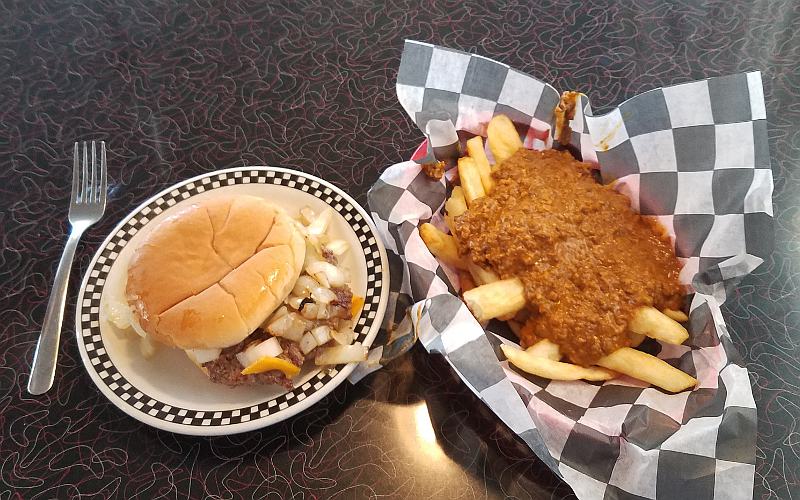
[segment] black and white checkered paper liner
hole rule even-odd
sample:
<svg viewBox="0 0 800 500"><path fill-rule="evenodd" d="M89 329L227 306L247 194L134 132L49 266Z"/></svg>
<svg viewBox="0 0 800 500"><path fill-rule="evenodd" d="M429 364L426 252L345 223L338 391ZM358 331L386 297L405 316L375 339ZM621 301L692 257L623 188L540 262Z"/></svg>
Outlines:
<svg viewBox="0 0 800 500"><path fill-rule="evenodd" d="M367 268L367 289L361 315L354 328L355 341L363 342L375 322L383 287L381 257L376 237L368 223L355 206L333 189L300 172L264 167L248 167L208 174L182 184L133 213L99 250L99 256L87 272L88 276L78 308L79 319L78 340L86 351L90 364L87 368L95 371L104 384L118 397L137 411L165 421L190 426L225 426L239 424L276 414L297 404L321 389L339 373L340 366L320 371L305 383L283 394L255 405L222 411L207 411L173 406L145 393L132 384L117 370L104 345L100 327L101 294L112 264L123 248L135 234L154 218L177 203L199 194L228 186L259 183L293 188L310 194L323 201L339 213L353 229L361 245Z"/></svg>
<svg viewBox="0 0 800 500"><path fill-rule="evenodd" d="M411 303L419 339L429 352L442 353L464 382L582 498L751 498L755 467L756 411L747 372L732 342L719 307L737 281L757 267L772 249L772 180L767 149L764 99L759 72L754 72L656 89L632 98L604 116L593 116L585 95L572 123L572 143L585 161L598 162L605 181L614 180L640 214L656 216L672 237L677 255L684 265L680 280L693 290L687 346L658 345L654 354L699 379L696 390L671 395L626 377L602 383L549 381L520 372L507 363L498 345L508 340L484 331L453 292L458 286L457 276L431 256L416 230L419 223L429 221L443 229L442 213L448 179L430 180L413 161L390 166L369 192L369 205L379 233L389 251L395 318ZM397 84L398 99L424 133L430 121L448 119L457 129L485 136L485 126L494 114L510 115L527 147L552 147L553 109L560 94L550 86L490 59L409 40L403 53Z"/></svg>

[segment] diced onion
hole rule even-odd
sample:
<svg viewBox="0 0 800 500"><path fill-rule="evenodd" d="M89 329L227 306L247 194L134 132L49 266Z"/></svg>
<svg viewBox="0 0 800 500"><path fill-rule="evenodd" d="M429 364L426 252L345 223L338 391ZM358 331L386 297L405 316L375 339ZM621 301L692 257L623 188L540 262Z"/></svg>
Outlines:
<svg viewBox="0 0 800 500"><path fill-rule="evenodd" d="M319 306L318 304L311 302L313 303L306 303L300 313L305 319L313 320L317 319L317 317Z"/></svg>
<svg viewBox="0 0 800 500"><path fill-rule="evenodd" d="M298 342L306 328L306 321L296 313L290 313L281 317L269 324L267 328L268 332L274 336L279 337L283 337L296 342Z"/></svg>
<svg viewBox="0 0 800 500"><path fill-rule="evenodd" d="M107 316L113 325L122 330L125 330L131 327L132 312L126 303L115 299L109 299L106 305L106 310Z"/></svg>
<svg viewBox="0 0 800 500"><path fill-rule="evenodd" d="M326 320L330 318L330 312L328 308L323 304L316 304L318 303L306 303L303 308L300 312L303 318L310 320Z"/></svg>
<svg viewBox="0 0 800 500"><path fill-rule="evenodd" d="M134 315L131 315L130 327L140 336L143 338L147 338L148 336L147 332L141 327L137 319Z"/></svg>
<svg viewBox="0 0 800 500"><path fill-rule="evenodd" d="M265 357L276 357L284 352L278 339L274 337L271 337L255 345L248 348L247 351L251 353L256 360Z"/></svg>
<svg viewBox="0 0 800 500"><path fill-rule="evenodd" d="M352 328L347 327L345 328L341 328L337 330L331 330L331 336L338 344L343 345L348 345L352 344L355 336L354 332Z"/></svg>
<svg viewBox="0 0 800 500"><path fill-rule="evenodd" d="M321 320L326 320L330 318L330 311L328 307L324 305L320 304L318 308L317 307L317 312L316 319Z"/></svg>
<svg viewBox="0 0 800 500"><path fill-rule="evenodd" d="M314 335L310 332L306 332L303 336L299 342L299 346L303 354L306 355L317 347L317 343Z"/></svg>
<svg viewBox="0 0 800 500"><path fill-rule="evenodd" d="M342 255L349 250L349 244L345 241L340 239L336 239L331 241L325 245L325 248L338 257Z"/></svg>
<svg viewBox="0 0 800 500"><path fill-rule="evenodd" d="M140 325L137 318L132 310L127 303L117 299L113 298L106 301L105 310L107 319L117 328L122 330L133 329L141 338L147 338L147 333ZM153 351L156 348L148 348L149 351Z"/></svg>
<svg viewBox="0 0 800 500"><path fill-rule="evenodd" d="M249 347L235 356L243 368L250 366L261 358L266 357L275 357L281 354L283 350L278 339L274 337L270 337L269 339Z"/></svg>
<svg viewBox="0 0 800 500"><path fill-rule="evenodd" d="M331 337L331 331L330 327L326 325L322 325L315 328L309 332L315 337L317 345L323 345L330 341Z"/></svg>
<svg viewBox="0 0 800 500"><path fill-rule="evenodd" d="M311 290L311 297L318 303L327 305L336 299L336 295L330 289L318 286Z"/></svg>
<svg viewBox="0 0 800 500"><path fill-rule="evenodd" d="M318 236L324 234L327 230L333 215L333 208L327 207L307 226L308 233L313 236Z"/></svg>
<svg viewBox="0 0 800 500"><path fill-rule="evenodd" d="M319 282L316 281L313 277L304 274L300 276L296 282L292 291L292 295L302 297L308 297L310 294L312 289L320 286Z"/></svg>
<svg viewBox="0 0 800 500"><path fill-rule="evenodd" d="M268 329L268 325L280 318L288 314L289 312L288 308L284 304L274 312L261 324L259 328L266 330Z"/></svg>
<svg viewBox="0 0 800 500"><path fill-rule="evenodd" d="M300 210L301 221L306 225L310 224L317 218L316 214L310 207L306 206Z"/></svg>
<svg viewBox="0 0 800 500"><path fill-rule="evenodd" d="M282 306L279 308L272 314L271 319L276 320L274 319L278 319L283 316L288 314L289 312L286 306Z"/></svg>
<svg viewBox="0 0 800 500"><path fill-rule="evenodd" d="M306 242L306 250L305 254L304 267L307 267L312 264L316 262L325 261L321 256L319 249L315 248L315 244L308 240Z"/></svg>
<svg viewBox="0 0 800 500"><path fill-rule="evenodd" d="M194 361L199 364L205 363L211 361L216 360L219 356L222 350L223 349L187 349L186 352L189 357Z"/></svg>
<svg viewBox="0 0 800 500"><path fill-rule="evenodd" d="M251 364L250 359L245 350L241 352L236 354L236 357L239 362L241 366L245 368Z"/></svg>
<svg viewBox="0 0 800 500"><path fill-rule="evenodd" d="M290 296L287 300L287 304L292 308L299 311L301 303L306 299L303 297L294 296Z"/></svg>
<svg viewBox="0 0 800 500"><path fill-rule="evenodd" d="M317 280L323 286L327 288L344 286L346 281L346 277L343 271L337 267L327 262L321 261L311 263L307 267L307 272Z"/></svg>
<svg viewBox="0 0 800 500"><path fill-rule="evenodd" d="M315 364L319 366L323 365L344 364L354 362L360 362L367 359L367 348L360 343L355 343L350 345L340 345L321 348L315 358Z"/></svg>

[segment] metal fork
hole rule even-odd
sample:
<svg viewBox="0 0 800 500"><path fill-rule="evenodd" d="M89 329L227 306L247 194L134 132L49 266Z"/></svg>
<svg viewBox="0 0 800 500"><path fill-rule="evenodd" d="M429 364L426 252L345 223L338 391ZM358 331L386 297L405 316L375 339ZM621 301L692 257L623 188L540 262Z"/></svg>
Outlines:
<svg viewBox="0 0 800 500"><path fill-rule="evenodd" d="M70 273L78 241L86 229L101 218L105 209L107 192L107 168L105 142L100 142L100 161L98 166L95 140L91 142L91 153L85 140L79 149L79 143L75 141L71 199L68 219L72 228L59 263L34 357L28 385L28 392L35 395L43 394L52 387L59 347L61 329Z"/></svg>

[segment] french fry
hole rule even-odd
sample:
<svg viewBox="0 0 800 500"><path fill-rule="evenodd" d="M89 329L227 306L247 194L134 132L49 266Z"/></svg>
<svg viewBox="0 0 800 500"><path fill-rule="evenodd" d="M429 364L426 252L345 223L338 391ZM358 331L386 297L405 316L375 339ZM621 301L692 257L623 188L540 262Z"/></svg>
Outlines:
<svg viewBox="0 0 800 500"><path fill-rule="evenodd" d="M471 261L467 261L468 269L473 277L474 282L478 285L483 285L496 282L500 279L493 271L482 268ZM510 313L498 316L497 319L504 321L508 321L514 318L517 311L514 313ZM525 301L524 296L521 300Z"/></svg>
<svg viewBox="0 0 800 500"><path fill-rule="evenodd" d="M426 223L421 225L419 229L421 237L426 245L433 255L441 261L457 268L467 270L467 263L459 256L456 241L454 237L444 233L430 223Z"/></svg>
<svg viewBox="0 0 800 500"><path fill-rule="evenodd" d="M630 338L631 342L631 347L638 347L647 337L644 335L628 331L628 337Z"/></svg>
<svg viewBox="0 0 800 500"><path fill-rule="evenodd" d="M484 150L483 137L477 136L470 139L466 142L467 151L470 157L474 160L480 175L482 184L486 193L490 193L494 185L494 181L491 176L491 168L488 159Z"/></svg>
<svg viewBox="0 0 800 500"><path fill-rule="evenodd" d="M524 146L511 120L506 115L497 115L489 122L487 130L488 142L490 148L495 159L498 164L511 156L519 149Z"/></svg>
<svg viewBox="0 0 800 500"><path fill-rule="evenodd" d="M486 194L482 184L481 178L477 167L474 160L468 157L463 157L458 160L458 168L459 176L468 207L477 199L482 198Z"/></svg>
<svg viewBox="0 0 800 500"><path fill-rule="evenodd" d="M527 352L509 345L501 345L502 350L509 362L523 371L545 378L556 380L576 380L603 381L615 378L616 374L609 370L597 367L583 367L546 358L534 356Z"/></svg>
<svg viewBox="0 0 800 500"><path fill-rule="evenodd" d="M482 285L463 293L463 300L479 322L487 321L491 319L510 314L514 314L525 306L524 286L519 278L513 278Z"/></svg>
<svg viewBox="0 0 800 500"><path fill-rule="evenodd" d="M661 359L640 351L627 347L623 347L599 360L597 364L601 366L649 383L670 392L677 393L693 387L697 384L697 380L689 375L673 367Z"/></svg>
<svg viewBox="0 0 800 500"><path fill-rule="evenodd" d="M468 210L463 190L461 186L457 186L453 188L450 198L445 202L445 209L448 215L454 217L458 217Z"/></svg>
<svg viewBox="0 0 800 500"><path fill-rule="evenodd" d="M682 323L688 321L688 316L682 311L678 310L666 309L666 308L662 310L663 314L677 322Z"/></svg>
<svg viewBox="0 0 800 500"><path fill-rule="evenodd" d="M549 359L554 361L558 361L561 359L561 355L559 346L547 339L543 339L532 345L525 350L525 352L533 356Z"/></svg>
<svg viewBox="0 0 800 500"><path fill-rule="evenodd" d="M486 270L478 266L471 261L468 261L467 268L471 274L476 285L483 285L495 282L499 280L499 277L493 272L489 270Z"/></svg>
<svg viewBox="0 0 800 500"><path fill-rule="evenodd" d="M656 309L651 307L640 307L635 310L633 315L628 324L629 328L632 332L647 336L666 343L679 345L688 339L688 331L681 325L677 322Z"/></svg>
<svg viewBox="0 0 800 500"><path fill-rule="evenodd" d="M445 207L446 215L444 216L445 222L453 236L457 238L454 222L455 217L457 217L465 213L467 210L466 199L465 201L463 189L459 186L454 187L450 197L445 203Z"/></svg>
<svg viewBox="0 0 800 500"><path fill-rule="evenodd" d="M467 271L460 271L458 274L461 287L461 294L474 288L475 288L475 284L473 280L472 275Z"/></svg>

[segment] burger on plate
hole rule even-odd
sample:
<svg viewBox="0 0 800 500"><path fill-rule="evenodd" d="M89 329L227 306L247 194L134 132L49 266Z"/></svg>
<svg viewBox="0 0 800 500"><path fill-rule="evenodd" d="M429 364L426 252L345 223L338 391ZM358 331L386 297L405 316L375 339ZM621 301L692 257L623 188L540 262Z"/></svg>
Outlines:
<svg viewBox="0 0 800 500"><path fill-rule="evenodd" d="M131 326L147 345L159 344L181 349L213 382L227 385L276 384L291 388L306 359L314 358L316 365L336 364L366 359L366 347L353 342L352 322L364 300L353 296L346 270L339 266L338 257L348 250L346 242L328 237L327 233L333 213L330 208L317 215L306 207L301 212L301 221L295 220L284 210L258 197L240 195L205 199L194 203L161 221L134 250L127 269L126 303L113 305L108 317L119 327Z"/></svg>

